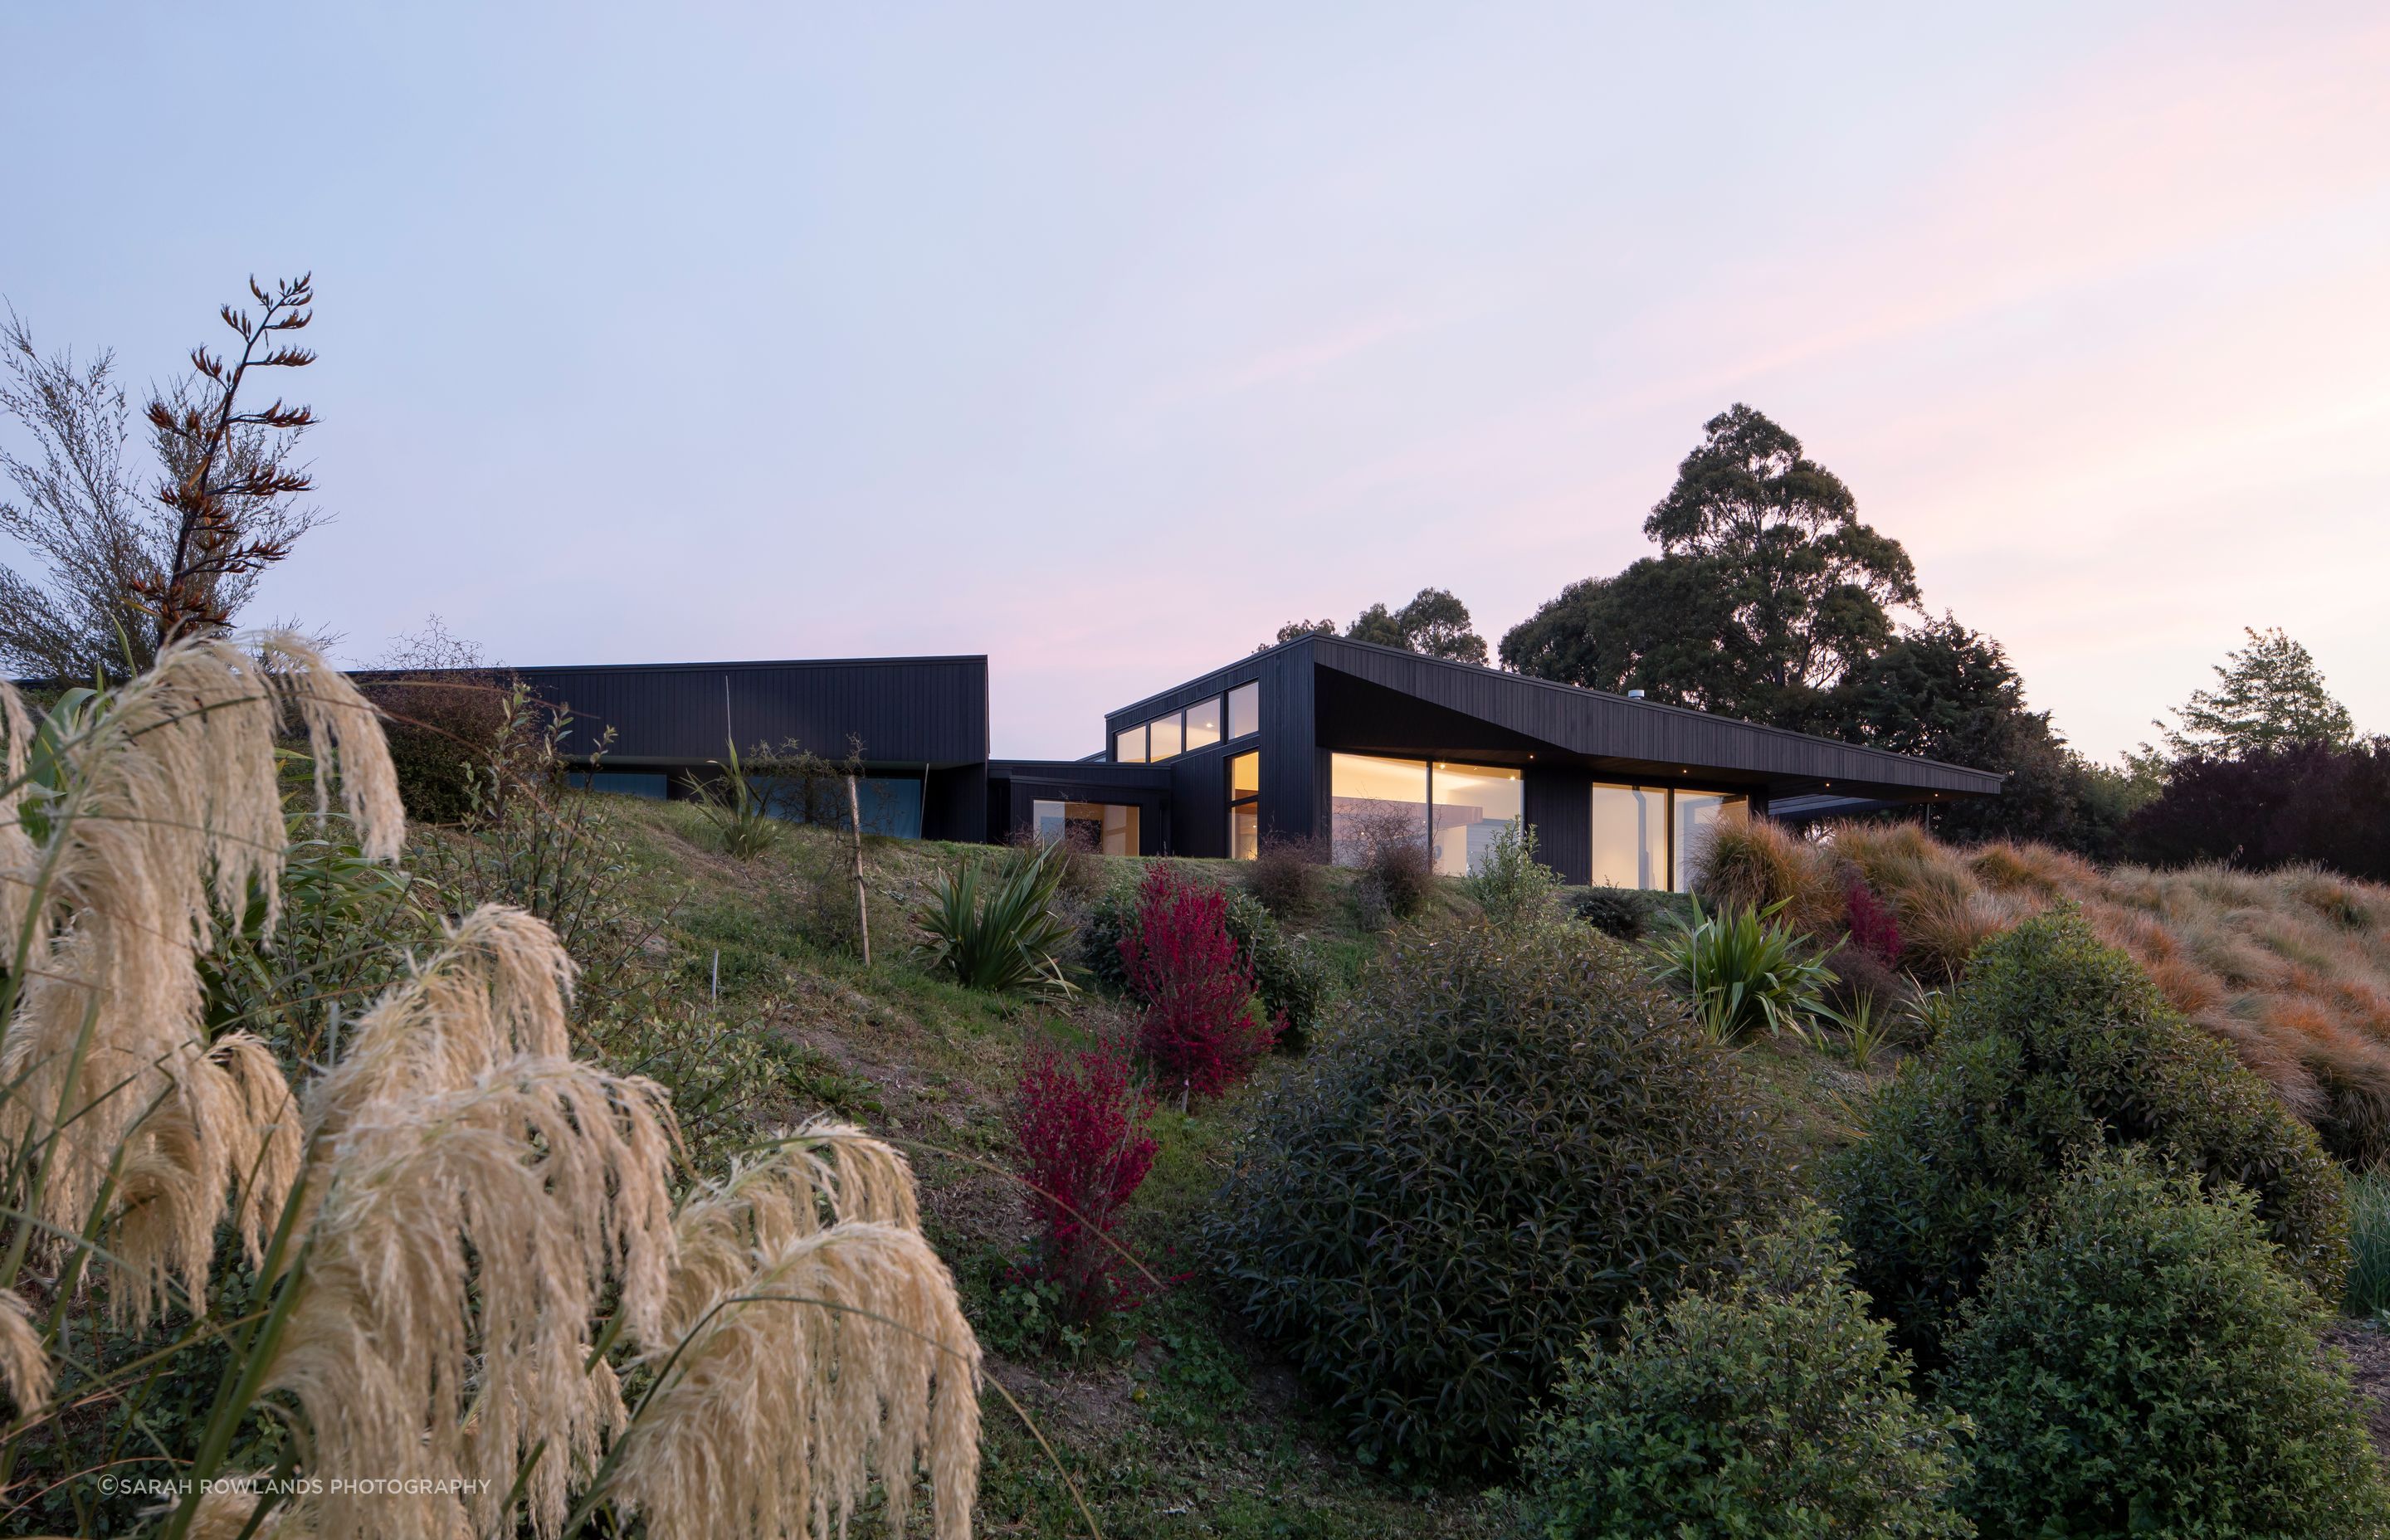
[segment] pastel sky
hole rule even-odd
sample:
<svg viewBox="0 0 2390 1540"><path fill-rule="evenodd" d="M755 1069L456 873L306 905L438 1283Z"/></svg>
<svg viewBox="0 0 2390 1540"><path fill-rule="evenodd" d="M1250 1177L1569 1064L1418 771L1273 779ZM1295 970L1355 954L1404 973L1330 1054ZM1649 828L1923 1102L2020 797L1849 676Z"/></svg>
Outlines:
<svg viewBox="0 0 2390 1540"><path fill-rule="evenodd" d="M325 419L311 446L329 525L269 578L258 611L333 628L361 661L433 613L509 662L652 661L969 651L991 655L996 751L1074 756L1098 747L1102 711L1243 654L1282 622L1450 587L1491 641L1569 582L1646 554L1639 523L1711 414L1747 400L1797 433L1916 558L1928 603L2002 639L2062 732L2102 758L2139 740L2251 625L2282 624L2309 646L2362 726L2390 731L2390 10L2379 6L11 6L0 14L0 292L49 344L113 345L136 384L167 375L249 273L315 272L322 362L290 384Z"/></svg>

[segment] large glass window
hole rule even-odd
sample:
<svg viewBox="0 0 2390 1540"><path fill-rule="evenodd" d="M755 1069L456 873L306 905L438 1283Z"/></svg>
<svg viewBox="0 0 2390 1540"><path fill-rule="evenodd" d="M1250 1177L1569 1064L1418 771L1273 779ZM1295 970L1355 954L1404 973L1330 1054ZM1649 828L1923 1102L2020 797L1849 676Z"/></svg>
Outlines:
<svg viewBox="0 0 2390 1540"><path fill-rule="evenodd" d="M1147 725L1150 761L1159 762L1176 756L1182 749L1181 715L1175 713L1154 719Z"/></svg>
<svg viewBox="0 0 2390 1540"><path fill-rule="evenodd" d="M1260 684L1253 682L1240 686L1230 691L1227 697L1227 736L1232 739L1258 732Z"/></svg>
<svg viewBox="0 0 2390 1540"><path fill-rule="evenodd" d="M1333 861L1341 865L1361 865L1382 843L1402 839L1424 842L1427 837L1428 764L1424 762L1337 753L1331 755L1331 849Z"/></svg>
<svg viewBox="0 0 2390 1540"><path fill-rule="evenodd" d="M1258 857L1259 822L1259 798L1258 751L1234 755L1228 760L1229 853L1232 859L1250 860Z"/></svg>
<svg viewBox="0 0 2390 1540"><path fill-rule="evenodd" d="M1431 845L1434 870L1445 875L1467 875L1477 871L1497 837L1523 815L1523 778L1522 770L1435 762L1431 780Z"/></svg>
<svg viewBox="0 0 2390 1540"><path fill-rule="evenodd" d="M1730 809L1742 809L1747 800L1741 796L1678 790L1674 793L1674 888L1679 892L1690 891L1691 871L1717 822Z"/></svg>
<svg viewBox="0 0 2390 1540"><path fill-rule="evenodd" d="M1189 706L1185 712L1184 751L1190 751L1219 742L1222 738L1222 701L1220 698L1213 698Z"/></svg>
<svg viewBox="0 0 2390 1540"><path fill-rule="evenodd" d="M1069 839L1088 850L1106 855L1136 855L1139 853L1139 809L1134 805L1041 800L1033 802L1032 825L1037 841L1047 844Z"/></svg>
<svg viewBox="0 0 2390 1540"><path fill-rule="evenodd" d="M1591 791L1591 843L1590 881L1595 885L1638 889L1667 888L1667 789L1596 785Z"/></svg>
<svg viewBox="0 0 2390 1540"><path fill-rule="evenodd" d="M1592 789L1590 878L1596 885L1687 892L1694 865L1715 823L1729 811L1748 806L1742 795L1647 787L1597 785Z"/></svg>
<svg viewBox="0 0 2390 1540"><path fill-rule="evenodd" d="M1145 763L1147 759L1147 729L1141 725L1124 730L1115 735L1115 762L1124 764Z"/></svg>

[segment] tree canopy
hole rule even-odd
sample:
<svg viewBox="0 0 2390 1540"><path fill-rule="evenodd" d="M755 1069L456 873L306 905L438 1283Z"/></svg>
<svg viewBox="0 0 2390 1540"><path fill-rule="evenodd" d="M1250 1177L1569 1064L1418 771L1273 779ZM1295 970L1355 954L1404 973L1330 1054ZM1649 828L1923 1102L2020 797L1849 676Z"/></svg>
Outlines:
<svg viewBox="0 0 2390 1540"><path fill-rule="evenodd" d="M1380 601L1362 612L1343 633L1347 638L1482 665L1489 661L1485 641L1474 632L1468 608L1449 590L1422 588L1407 604L1395 610ZM1284 643L1307 635L1337 635L1333 621L1296 621L1279 626L1275 642Z"/></svg>
<svg viewBox="0 0 2390 1540"><path fill-rule="evenodd" d="M1501 660L1521 672L1599 689L1639 687L1655 699L1783 726L1817 727L1828 691L1895 636L1892 610L1920 602L1913 565L1901 544L1859 520L1849 488L1805 454L1800 441L1763 414L1740 403L1704 424L1703 442L1683 459L1675 483L1643 524L1662 555L1638 560L1616 577L1574 584L1502 639Z"/></svg>
<svg viewBox="0 0 2390 1540"><path fill-rule="evenodd" d="M2248 646L2229 651L2226 663L2215 666L2218 687L2196 690L2177 713L2180 725L2164 730L2169 749L2176 758L2237 759L2306 743L2343 747L2355 738L2354 724L2345 707L2332 696L2310 652L2278 627L2262 631L2244 626Z"/></svg>

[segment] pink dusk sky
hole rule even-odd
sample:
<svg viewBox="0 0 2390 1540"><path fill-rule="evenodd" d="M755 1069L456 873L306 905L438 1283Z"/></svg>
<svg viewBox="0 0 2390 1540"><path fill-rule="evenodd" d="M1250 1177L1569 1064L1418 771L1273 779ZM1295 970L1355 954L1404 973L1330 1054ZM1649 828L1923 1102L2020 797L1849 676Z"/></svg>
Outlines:
<svg viewBox="0 0 2390 1540"><path fill-rule="evenodd" d="M2069 739L2101 759L2138 742L2254 624L2304 640L2364 729L2390 725L2390 11L2372 6L1707 6L1672 20L1645 6L407 6L315 8L90 5L0 14L0 291L48 345L113 346L136 387L168 374L248 275L315 271L321 363L290 384L325 419L311 445L324 504L339 515L268 581L256 613L330 628L364 661L432 614L513 663L986 652L998 753L1076 755L1098 748L1101 712L1247 652L1280 624L1449 587L1491 643L1566 584L1647 554L1639 525L1710 415L1744 400L1797 433L1916 559L1928 606L1999 637Z"/></svg>

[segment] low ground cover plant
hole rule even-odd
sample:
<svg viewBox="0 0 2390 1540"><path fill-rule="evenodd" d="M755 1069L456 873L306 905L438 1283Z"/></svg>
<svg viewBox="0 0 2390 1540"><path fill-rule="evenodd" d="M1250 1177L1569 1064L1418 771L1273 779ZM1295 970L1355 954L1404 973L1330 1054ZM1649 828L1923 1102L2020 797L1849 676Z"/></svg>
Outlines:
<svg viewBox="0 0 2390 1540"><path fill-rule="evenodd" d="M1963 1307L1941 1384L1944 1402L1975 1424L1972 1473L1961 1501L1985 1534L2378 1536L2390 1525L2390 1502L2344 1363L2318 1352L2327 1311L2309 1287L2281 1270L2247 1192L2234 1186L2208 1189L2189 1171L2170 1171L2145 1150L2093 1152L2059 1184L2046 1211L1992 1262L1980 1293Z"/></svg>
<svg viewBox="0 0 2390 1540"><path fill-rule="evenodd" d="M1760 1108L1728 1056L1701 1037L1679 1004L1647 980L1636 953L1582 926L1551 926L1511 936L1487 928L1398 940L1309 1051L1251 1110L1206 1237L1225 1286L1257 1330L1282 1342L1360 1455L1401 1466L1497 1471L1510 1461L1531 1407L1557 1379L1561 1359L1589 1331L1609 1331L1643 1290L1664 1290L1727 1250L1735 1222L1774 1213L1789 1176Z"/></svg>
<svg viewBox="0 0 2390 1540"><path fill-rule="evenodd" d="M1826 1212L1805 1203L1781 1231L1739 1234L1735 1271L1657 1304L1630 1306L1614 1341L1587 1338L1534 1427L1522 1460L1520 1507L1529 1534L1606 1539L1679 1534L1778 1536L1800 1540L1964 1536L1974 1533L1952 1505L1966 1472L1964 1418L1911 1394L1908 1366L1847 1279L1847 1255Z"/></svg>
<svg viewBox="0 0 2390 1540"><path fill-rule="evenodd" d="M2338 1295L2346 1273L2347 1249L2342 1172L2306 1126L2213 1040L2184 1024L2127 956L2101 943L2080 916L2060 913L2036 918L1984 946L1954 997L1946 1025L1916 1068L1882 1091L1866 1110L1863 1137L1834 1159L1830 1184L1857 1260L1856 1278L1922 1361L1936 1361L1951 1313L1974 1291L1987 1260L2055 1189L2064 1164L2104 1145L2149 1145L2217 1187L2235 1183L2250 1189L2284 1269L2326 1298Z"/></svg>
<svg viewBox="0 0 2390 1540"><path fill-rule="evenodd" d="M1132 1302L1133 1292L1124 1288L1127 1261L1112 1235L1121 1211L1150 1172L1159 1147L1149 1131L1153 1098L1133 1078L1129 1054L1117 1043L1102 1040L1076 1049L1044 1041L1030 1047L1015 1094L1011 1118L1014 1168L1024 1185L1034 1231L1027 1277L1051 1288L1060 1321L1083 1327Z"/></svg>

